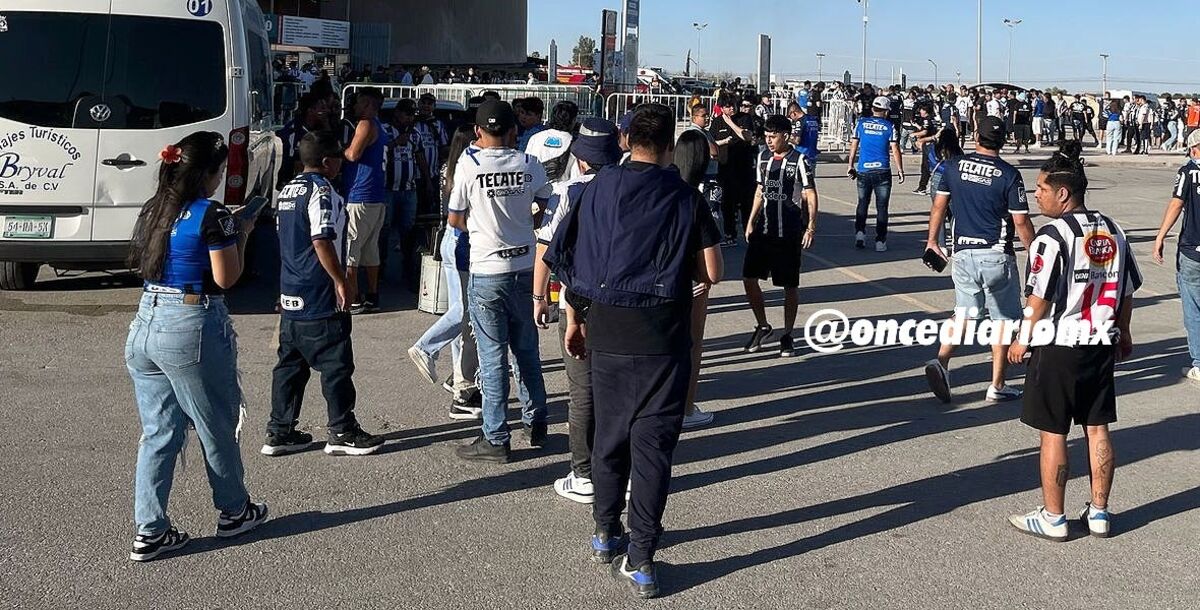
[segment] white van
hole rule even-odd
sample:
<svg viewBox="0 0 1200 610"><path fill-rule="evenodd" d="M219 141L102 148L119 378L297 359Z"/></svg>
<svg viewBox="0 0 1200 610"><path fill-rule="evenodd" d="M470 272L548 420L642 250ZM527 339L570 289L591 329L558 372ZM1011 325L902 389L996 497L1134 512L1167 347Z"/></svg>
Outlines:
<svg viewBox="0 0 1200 610"><path fill-rule="evenodd" d="M270 198L280 146L273 132L271 68L264 16L254 0L4 0L0 5L0 186L0 289L28 289L44 263L60 269L123 269L131 234L141 206L154 193L161 149L198 130L225 134L230 151L222 201L235 206L258 194Z"/></svg>

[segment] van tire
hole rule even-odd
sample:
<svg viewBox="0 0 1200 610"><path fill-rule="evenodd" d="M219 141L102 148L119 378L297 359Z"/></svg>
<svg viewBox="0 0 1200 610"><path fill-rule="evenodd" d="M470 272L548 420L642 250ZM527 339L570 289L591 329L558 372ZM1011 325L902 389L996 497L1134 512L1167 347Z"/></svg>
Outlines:
<svg viewBox="0 0 1200 610"><path fill-rule="evenodd" d="M29 290L33 288L42 264L36 263L14 262L10 261L0 261L0 290Z"/></svg>

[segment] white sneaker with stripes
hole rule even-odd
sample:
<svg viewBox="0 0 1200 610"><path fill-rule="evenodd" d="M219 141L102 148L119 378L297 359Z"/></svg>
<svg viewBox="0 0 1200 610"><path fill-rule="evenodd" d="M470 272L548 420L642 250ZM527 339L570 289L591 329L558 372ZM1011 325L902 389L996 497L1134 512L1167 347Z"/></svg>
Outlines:
<svg viewBox="0 0 1200 610"><path fill-rule="evenodd" d="M1108 538L1110 530L1110 515L1107 509L1092 509L1091 503L1086 503L1079 517L1080 521L1086 524L1091 536L1101 538Z"/></svg>
<svg viewBox="0 0 1200 610"><path fill-rule="evenodd" d="M1058 542L1066 541L1068 537L1068 522L1065 515L1059 515L1053 522L1047 517L1042 505L1025 515L1013 515L1008 518L1011 525L1024 533L1037 537Z"/></svg>

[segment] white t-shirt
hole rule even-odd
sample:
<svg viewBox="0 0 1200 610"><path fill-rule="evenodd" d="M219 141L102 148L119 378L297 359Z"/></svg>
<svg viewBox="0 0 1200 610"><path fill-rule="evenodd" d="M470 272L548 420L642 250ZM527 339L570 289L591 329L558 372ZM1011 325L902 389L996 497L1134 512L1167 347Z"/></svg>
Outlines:
<svg viewBox="0 0 1200 610"><path fill-rule="evenodd" d="M986 104L988 116L1001 117L1001 109L1000 102L995 99L991 99Z"/></svg>
<svg viewBox="0 0 1200 610"><path fill-rule="evenodd" d="M488 275L530 270L533 266L535 236L532 210L536 199L545 200L553 193L541 162L531 155L511 148L468 148L457 165L448 210L455 213L466 213L471 246L470 273Z"/></svg>
<svg viewBox="0 0 1200 610"><path fill-rule="evenodd" d="M546 128L530 136L524 151L545 163L559 157L564 153L568 151L573 140L572 133L560 130Z"/></svg>

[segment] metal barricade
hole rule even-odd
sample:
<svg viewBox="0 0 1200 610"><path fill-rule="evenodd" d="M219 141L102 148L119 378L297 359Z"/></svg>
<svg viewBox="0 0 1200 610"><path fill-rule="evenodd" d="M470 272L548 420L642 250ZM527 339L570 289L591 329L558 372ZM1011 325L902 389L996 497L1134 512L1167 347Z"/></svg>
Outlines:
<svg viewBox="0 0 1200 610"><path fill-rule="evenodd" d="M848 149L851 134L857 118L857 105L849 101L837 99L826 99L824 103L824 113L822 117L821 130L818 139L818 148L823 151L844 150Z"/></svg>
<svg viewBox="0 0 1200 610"><path fill-rule="evenodd" d="M475 85L407 85L360 83L350 83L343 87L341 96L343 119L350 108L350 98L356 91L369 88L375 88L381 91L385 99L416 99L427 93L434 95L439 101L450 101L460 103L465 110L471 97L475 95Z"/></svg>
<svg viewBox="0 0 1200 610"><path fill-rule="evenodd" d="M495 91L502 100L510 102L520 98L537 97L544 103L547 115L554 105L561 101L572 101L579 107L579 117L599 116L603 100L592 87L581 85L471 85L474 96L479 96L488 91Z"/></svg>
<svg viewBox="0 0 1200 610"><path fill-rule="evenodd" d="M675 117L677 124L686 124L691 122L691 109L695 96L679 94L630 93L612 93L605 97L603 117L615 123L626 113L631 111L639 105L647 103L656 103L664 105L671 109ZM710 96L698 97L700 103L711 111L716 99Z"/></svg>

